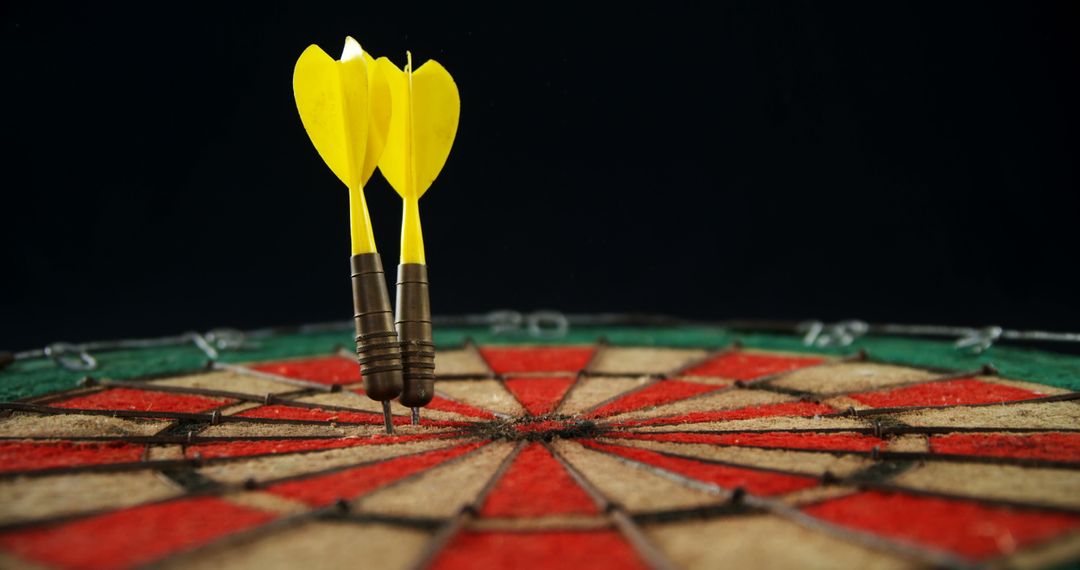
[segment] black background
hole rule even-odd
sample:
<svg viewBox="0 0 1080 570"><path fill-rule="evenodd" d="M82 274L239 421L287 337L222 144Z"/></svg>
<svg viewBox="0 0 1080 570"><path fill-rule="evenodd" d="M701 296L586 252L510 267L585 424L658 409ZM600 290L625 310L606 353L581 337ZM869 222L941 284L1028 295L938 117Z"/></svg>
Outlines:
<svg viewBox="0 0 1080 570"><path fill-rule="evenodd" d="M571 312L640 311L709 319L738 317L839 319L1075 329L1080 312L1075 293L1078 235L1077 11L1063 4L719 3L708 10L687 10L672 4L586 15L580 7L506 2L501 12L430 11L418 5L264 3L257 9L196 9L183 2L107 8L41 2L7 6L3 24L4 182L1 224L0 348L23 349L50 342L161 335L220 326L252 327L347 319L350 315L346 191L319 159L301 127L291 96L291 68L304 47L314 42L336 56L347 33L376 55L438 59L456 78L462 97L461 124L448 164L421 204L436 314L551 308ZM367 190L383 260L397 263L400 204L379 177Z"/></svg>

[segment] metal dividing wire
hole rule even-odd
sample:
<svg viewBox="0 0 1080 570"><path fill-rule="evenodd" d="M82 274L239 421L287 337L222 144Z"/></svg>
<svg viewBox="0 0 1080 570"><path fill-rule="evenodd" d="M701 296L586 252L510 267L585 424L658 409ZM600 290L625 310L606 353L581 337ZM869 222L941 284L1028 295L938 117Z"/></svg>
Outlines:
<svg viewBox="0 0 1080 570"><path fill-rule="evenodd" d="M491 334L517 336L537 340L555 340L566 336L577 327L620 326L682 326L711 327L750 332L767 332L802 335L804 345L818 347L847 346L868 335L953 338L956 350L980 354L1001 341L1014 341L1044 343L1080 343L1080 333L1033 330L1011 330L999 326L973 327L908 324L875 324L855 319L829 323L818 320L794 321L746 320L698 321L671 316L629 313L568 314L553 310L526 311L498 310L490 313L434 317L433 324L438 327L486 327ZM204 333L186 332L179 335L144 339L127 339L81 343L57 342L43 348L3 354L0 367L15 361L50 357L60 367L73 371L93 371L99 366L94 353L118 350L194 345L211 361L218 360L221 351L239 350L257 345L259 339L292 334L345 332L351 329L352 322L344 321L242 331L230 328L216 328Z"/></svg>

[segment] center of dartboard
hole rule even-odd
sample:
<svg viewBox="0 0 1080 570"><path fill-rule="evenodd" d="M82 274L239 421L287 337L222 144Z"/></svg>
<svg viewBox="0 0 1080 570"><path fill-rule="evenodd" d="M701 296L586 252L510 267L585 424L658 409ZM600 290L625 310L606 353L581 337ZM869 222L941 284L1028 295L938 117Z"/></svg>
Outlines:
<svg viewBox="0 0 1080 570"><path fill-rule="evenodd" d="M493 439L516 441L551 441L556 438L565 439L587 438L596 437L602 430L592 421L572 418L568 416L550 415L518 418L475 424L473 428L479 435Z"/></svg>

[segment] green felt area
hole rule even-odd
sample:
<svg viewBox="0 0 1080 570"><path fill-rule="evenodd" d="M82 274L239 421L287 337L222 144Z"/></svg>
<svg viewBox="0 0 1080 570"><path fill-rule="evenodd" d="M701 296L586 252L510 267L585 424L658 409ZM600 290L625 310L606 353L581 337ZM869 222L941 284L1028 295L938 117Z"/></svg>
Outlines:
<svg viewBox="0 0 1080 570"><path fill-rule="evenodd" d="M875 361L952 370L974 370L986 363L995 366L1004 377L1026 380L1074 390L1080 389L1080 357L997 345L980 356L955 350L951 342L899 337L867 336L846 347L826 348L804 346L801 336L770 333L747 332L707 326L655 327L615 327L575 327L559 338L534 338L523 332L495 333L486 327L446 327L435 329L435 342L441 348L460 346L469 338L478 344L506 345L511 344L534 345L591 344L602 338L613 345L721 348L737 341L747 348L844 355L866 350ZM100 367L88 374L99 378L128 379L193 372L205 369L207 356L193 345L188 345L98 352L94 354ZM222 351L219 360L231 363L267 361L305 356L330 354L340 347L351 347L353 341L350 330L331 332L293 333L251 338L246 349ZM54 391L73 388L88 373L65 370L48 358L19 361L0 371L0 401L10 401L36 397Z"/></svg>

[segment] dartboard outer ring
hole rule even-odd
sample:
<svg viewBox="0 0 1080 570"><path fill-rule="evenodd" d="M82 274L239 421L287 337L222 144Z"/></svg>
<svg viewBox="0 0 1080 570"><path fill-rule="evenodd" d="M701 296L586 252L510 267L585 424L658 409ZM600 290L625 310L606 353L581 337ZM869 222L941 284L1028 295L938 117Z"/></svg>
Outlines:
<svg viewBox="0 0 1080 570"><path fill-rule="evenodd" d="M15 360L0 372L0 568L258 567L486 568L945 567L1063 567L1080 559L1080 356L998 345L976 355L945 341L871 334L834 343L815 342L801 335L706 326L574 326L554 334L478 326L437 328L437 395L418 426L409 425L409 410L394 404L395 434L384 434L379 404L364 397L348 331L315 327L254 333L231 345L196 335L187 342L126 344L99 350L60 350Z"/></svg>

